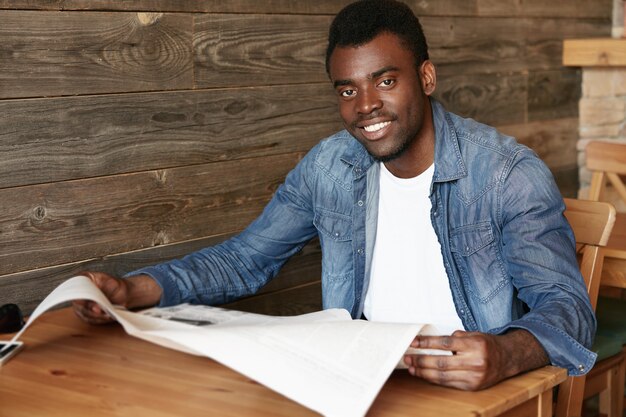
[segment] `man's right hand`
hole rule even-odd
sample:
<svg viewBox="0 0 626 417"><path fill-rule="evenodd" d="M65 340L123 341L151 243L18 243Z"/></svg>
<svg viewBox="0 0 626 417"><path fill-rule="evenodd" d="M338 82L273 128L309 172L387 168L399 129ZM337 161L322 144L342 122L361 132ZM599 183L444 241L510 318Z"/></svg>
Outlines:
<svg viewBox="0 0 626 417"><path fill-rule="evenodd" d="M150 277L146 275L140 275L125 279L121 279L102 272L83 272L80 274L87 277L99 288L112 304L130 308L145 307L155 305L160 300L162 291L160 286ZM76 300L72 303L76 315L87 323L94 324L102 324L111 322L113 319L102 307L93 301L85 300Z"/></svg>

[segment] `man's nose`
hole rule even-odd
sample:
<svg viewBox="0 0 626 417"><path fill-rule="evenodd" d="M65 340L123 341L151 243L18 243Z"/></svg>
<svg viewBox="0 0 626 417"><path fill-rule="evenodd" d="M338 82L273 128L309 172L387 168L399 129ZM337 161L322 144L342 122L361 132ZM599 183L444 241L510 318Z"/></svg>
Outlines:
<svg viewBox="0 0 626 417"><path fill-rule="evenodd" d="M380 109L383 104L381 99L376 90L371 89L362 89L357 96L357 111L361 114L369 114L376 110Z"/></svg>

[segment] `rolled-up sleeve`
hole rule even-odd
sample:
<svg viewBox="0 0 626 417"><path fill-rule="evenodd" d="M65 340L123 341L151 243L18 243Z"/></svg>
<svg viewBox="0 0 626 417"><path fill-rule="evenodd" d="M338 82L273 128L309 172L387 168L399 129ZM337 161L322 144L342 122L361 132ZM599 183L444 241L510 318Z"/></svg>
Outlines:
<svg viewBox="0 0 626 417"><path fill-rule="evenodd" d="M503 256L518 296L528 307L529 311L519 319L490 332L500 334L512 328L525 329L534 335L546 351L552 364L567 369L570 375L581 375L590 370L598 356L590 350L596 329L596 320L577 261L574 235L564 215L565 205L551 174L545 165L529 149L519 153L503 181L500 195L499 210L501 214Z"/></svg>
<svg viewBox="0 0 626 417"><path fill-rule="evenodd" d="M133 271L125 276L143 274L151 276L163 289L159 307L185 303L215 305L229 302L256 292L276 275L289 258L301 250L303 246L317 234L313 221L313 212L308 181L312 175L311 171L315 152L315 147L288 175L260 216L241 233L215 246L205 248L178 259Z"/></svg>

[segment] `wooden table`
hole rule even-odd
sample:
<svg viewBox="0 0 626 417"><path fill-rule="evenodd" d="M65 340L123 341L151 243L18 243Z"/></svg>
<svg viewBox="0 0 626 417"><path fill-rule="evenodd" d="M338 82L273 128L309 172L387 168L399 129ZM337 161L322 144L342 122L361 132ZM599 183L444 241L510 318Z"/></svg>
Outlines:
<svg viewBox="0 0 626 417"><path fill-rule="evenodd" d="M119 325L89 326L78 320L69 308L45 313L24 333L25 349L0 369L0 417L127 416L131 417L194 416L312 416L316 413L207 358L193 356L164 348L127 335ZM404 371L395 371L383 388L367 415L372 416L473 416L551 416L552 388L566 378L565 369L547 367L507 380L492 388L477 392L467 392L435 386L410 376Z"/></svg>

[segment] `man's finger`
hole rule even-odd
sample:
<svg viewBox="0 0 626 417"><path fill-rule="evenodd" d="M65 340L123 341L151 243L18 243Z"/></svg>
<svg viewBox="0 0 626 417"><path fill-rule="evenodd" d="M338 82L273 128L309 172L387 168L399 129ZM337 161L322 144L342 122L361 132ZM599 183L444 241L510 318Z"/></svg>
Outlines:
<svg viewBox="0 0 626 417"><path fill-rule="evenodd" d="M460 346L458 338L453 336L431 336L417 335L411 344L411 347L415 348L430 349L437 349L442 350L453 351L458 350Z"/></svg>
<svg viewBox="0 0 626 417"><path fill-rule="evenodd" d="M113 318L103 309L96 303L92 301L88 300L75 300L73 303L73 308L76 315L83 320L89 323L94 324L100 324L107 323L113 321Z"/></svg>
<svg viewBox="0 0 626 417"><path fill-rule="evenodd" d="M484 368L484 360L477 356L469 355L462 356L456 355L406 355L405 362L407 365L422 369L451 370L468 370L479 371Z"/></svg>
<svg viewBox="0 0 626 417"><path fill-rule="evenodd" d="M484 334L474 332L456 331L450 336L431 336L419 335L415 337L411 344L413 348L445 350L455 352L462 352L468 350L474 351L483 347L487 340L488 336Z"/></svg>
<svg viewBox="0 0 626 417"><path fill-rule="evenodd" d="M476 374L470 371L460 370L452 370L444 371L433 369L423 369L410 367L408 372L412 375L423 379L431 383L444 386L451 387L463 390L474 390L479 388L477 376Z"/></svg>
<svg viewBox="0 0 626 417"><path fill-rule="evenodd" d="M84 321L88 323L94 324L98 324L98 320L94 318L85 307L74 304L74 311L77 317Z"/></svg>
<svg viewBox="0 0 626 417"><path fill-rule="evenodd" d="M89 311L81 310L75 310L77 316L86 322L92 324L103 324L108 323L112 321L109 316L97 315L92 315Z"/></svg>

